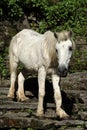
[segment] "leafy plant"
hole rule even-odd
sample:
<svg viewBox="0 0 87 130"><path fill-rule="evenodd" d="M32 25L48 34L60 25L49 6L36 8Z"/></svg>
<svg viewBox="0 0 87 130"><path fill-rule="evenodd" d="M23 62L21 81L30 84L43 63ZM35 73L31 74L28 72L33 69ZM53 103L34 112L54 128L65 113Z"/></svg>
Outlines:
<svg viewBox="0 0 87 130"><path fill-rule="evenodd" d="M67 29L68 30L73 30L74 34L74 36L80 36L87 40L87 0L68 0L56 1L55 3L55 0L24 0L26 1L18 0L1 0L0 3L0 20L2 20L9 19L12 23L15 19L16 21L18 20L22 21L24 18L25 15L27 19L29 22L30 29L31 28L41 33L43 33L48 30L55 31L59 31ZM0 67L1 75L3 76L8 75L8 72L6 68L5 57L4 53L5 54L7 55L8 53L3 50L3 54L1 51L0 54ZM72 72L74 72L78 70L82 70L81 66L85 66L83 67L86 68L86 62L81 62L80 56L79 52L76 52L75 56L76 58L74 59L76 64L75 71L73 67L72 68ZM87 54L87 53L85 51L84 56L85 58ZM87 57L86 60L84 61L87 61ZM7 46L4 47L7 48ZM36 20L33 20L34 19Z"/></svg>

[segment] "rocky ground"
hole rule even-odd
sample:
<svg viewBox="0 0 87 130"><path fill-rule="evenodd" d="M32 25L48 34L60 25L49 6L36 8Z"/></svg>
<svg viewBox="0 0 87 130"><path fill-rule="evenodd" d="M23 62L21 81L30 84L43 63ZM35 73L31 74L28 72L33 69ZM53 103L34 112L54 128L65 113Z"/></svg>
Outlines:
<svg viewBox="0 0 87 130"><path fill-rule="evenodd" d="M23 129L27 129L31 128L35 130L87 130L87 71L83 72L81 72L70 74L65 78L62 78L61 81L61 90L63 101L62 106L65 110L70 116L70 118L65 120L60 120L56 117L55 110L55 104L53 98L53 92L52 85L48 76L46 83L46 94L44 104L45 112L45 116L42 118L37 118L35 115L36 112L38 99L37 100L38 94L38 89L37 78L35 77L30 78L25 81L25 93L30 99L26 102L19 102L15 99L14 101L8 99L7 96L8 91L9 87L9 80L3 80L1 81L0 90L0 129L2 128L11 129L13 128L18 129L22 128Z"/></svg>

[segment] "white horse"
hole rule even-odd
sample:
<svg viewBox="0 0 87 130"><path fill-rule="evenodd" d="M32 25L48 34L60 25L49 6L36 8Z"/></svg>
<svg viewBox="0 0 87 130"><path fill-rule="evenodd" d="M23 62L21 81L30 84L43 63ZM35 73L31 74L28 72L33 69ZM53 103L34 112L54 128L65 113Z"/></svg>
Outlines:
<svg viewBox="0 0 87 130"><path fill-rule="evenodd" d="M26 68L32 72L33 69L36 72L38 72L38 83L39 87L38 102L37 114L38 116L42 116L44 114L43 109L43 101L45 93L45 84L46 74L51 74L52 76L52 80L54 91L54 95L56 106L56 112L57 116L61 118L66 117L68 116L66 112L61 108L62 101L59 83L60 79L60 77L65 76L67 76L68 69L68 65L72 54L73 47L72 32L70 31L66 31L58 32L54 33L50 31L45 32L44 34L40 34L32 30L26 29L25 29L21 31L12 38L11 43L9 48L10 62L11 81L11 85L9 90L8 97L13 98L14 98L15 87L15 83L17 75L16 71L17 69L18 63L21 62L25 67ZM17 94L18 100L23 101L27 99L27 98L24 93L24 86L23 88L24 82L24 77L21 71L18 76L18 89Z"/></svg>

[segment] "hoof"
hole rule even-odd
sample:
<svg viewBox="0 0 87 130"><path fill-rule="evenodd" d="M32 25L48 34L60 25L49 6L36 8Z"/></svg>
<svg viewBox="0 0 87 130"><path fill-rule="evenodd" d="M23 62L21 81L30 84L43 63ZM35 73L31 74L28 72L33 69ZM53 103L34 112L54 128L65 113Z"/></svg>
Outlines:
<svg viewBox="0 0 87 130"><path fill-rule="evenodd" d="M23 102L29 102L29 98L25 97L27 98L17 98L18 101Z"/></svg>
<svg viewBox="0 0 87 130"><path fill-rule="evenodd" d="M15 98L13 94L9 94L7 95L8 99L14 100L13 99Z"/></svg>
<svg viewBox="0 0 87 130"><path fill-rule="evenodd" d="M69 116L63 109L59 109L56 113L57 113L57 117L61 120L62 119L68 119L69 117Z"/></svg>
<svg viewBox="0 0 87 130"><path fill-rule="evenodd" d="M17 100L23 102L24 102L27 101L25 102L29 101L29 98L25 96L21 97L20 98L17 94Z"/></svg>
<svg viewBox="0 0 87 130"><path fill-rule="evenodd" d="M40 111L36 113L36 116L39 117L44 117L44 115L43 111Z"/></svg>
<svg viewBox="0 0 87 130"><path fill-rule="evenodd" d="M17 91L17 100L23 102L28 100L30 99L23 94L19 94Z"/></svg>
<svg viewBox="0 0 87 130"><path fill-rule="evenodd" d="M45 114L39 115L37 113L33 113L33 115L36 119L37 118L41 120L44 119L45 116L43 115Z"/></svg>
<svg viewBox="0 0 87 130"><path fill-rule="evenodd" d="M60 122L62 120L66 120L70 119L70 117L68 114L66 117L61 117L57 116L57 118Z"/></svg>

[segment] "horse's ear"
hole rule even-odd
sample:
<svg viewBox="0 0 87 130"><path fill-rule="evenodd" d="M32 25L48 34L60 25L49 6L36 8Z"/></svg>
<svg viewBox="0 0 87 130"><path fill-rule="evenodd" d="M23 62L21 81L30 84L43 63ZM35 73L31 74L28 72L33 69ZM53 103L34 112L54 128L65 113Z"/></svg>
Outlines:
<svg viewBox="0 0 87 130"><path fill-rule="evenodd" d="M69 37L71 38L73 36L73 32L70 30L68 33Z"/></svg>
<svg viewBox="0 0 87 130"><path fill-rule="evenodd" d="M56 39L58 39L58 35L55 31L54 34L54 35Z"/></svg>

